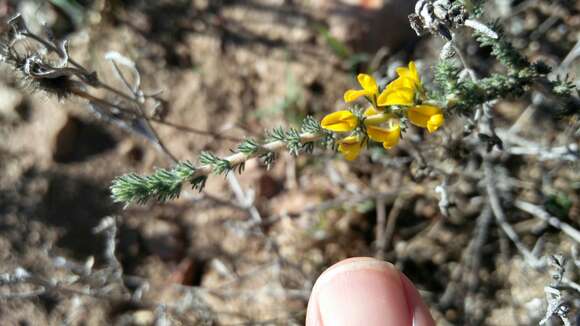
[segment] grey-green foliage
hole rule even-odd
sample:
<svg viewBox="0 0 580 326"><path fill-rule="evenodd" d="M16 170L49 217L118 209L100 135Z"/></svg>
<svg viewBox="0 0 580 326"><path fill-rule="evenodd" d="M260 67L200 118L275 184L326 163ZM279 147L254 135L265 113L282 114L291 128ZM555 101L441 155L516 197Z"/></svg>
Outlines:
<svg viewBox="0 0 580 326"><path fill-rule="evenodd" d="M547 85L547 89L552 95L561 97L563 107L569 102L578 103L573 97L576 91L573 83L559 78L554 81L548 80L547 75L550 71L549 67L542 62L532 63L511 44L497 23L492 28L499 36L496 40L483 33L474 32L475 40L483 47L490 47L492 55L505 67L504 72L497 72L476 80L468 78L460 79L461 70L457 62L450 60L442 60L434 67L434 80L438 88L435 97L447 104L447 113L457 112L467 114L475 107L484 103L498 99L520 97L535 83Z"/></svg>
<svg viewBox="0 0 580 326"><path fill-rule="evenodd" d="M227 158L222 158L211 152L201 152L199 159L199 167L188 161L179 162L173 169L157 169L152 175L146 176L131 173L115 178L111 186L111 191L114 201L118 202L143 204L150 200L154 200L162 202L179 197L183 183L190 183L193 189L203 190L208 175L199 169L203 166L210 167L213 174L222 175L229 173L236 169L240 174L243 170L245 161L234 166ZM303 141L302 134L308 134L320 136L322 144L327 141L328 135L320 126L318 121L312 117L308 116L304 120L300 130L293 128L286 129L282 128L276 128L266 134L263 143L251 138L247 138L238 145L237 152L243 154L248 158L257 156L268 166L274 163L277 156L276 152L265 149L264 144L274 141L279 141L284 143L291 154L296 155L302 152L311 151L314 147L314 141Z"/></svg>
<svg viewBox="0 0 580 326"><path fill-rule="evenodd" d="M193 189L203 189L207 176L195 176L196 170L195 166L189 161L179 162L173 169L157 169L152 175L146 176L142 176L132 173L121 176L114 179L111 188L112 196L115 202L122 202L126 203L135 202L141 204L153 199L161 202L177 198L181 192L182 184L186 182L191 183Z"/></svg>
<svg viewBox="0 0 580 326"><path fill-rule="evenodd" d="M200 154L199 163L205 165L211 166L213 172L218 175L222 174L226 174L232 170L232 166L228 160L221 158L214 154L210 152L205 151Z"/></svg>
<svg viewBox="0 0 580 326"><path fill-rule="evenodd" d="M523 69L530 66L528 59L524 56L512 45L504 34L503 30L498 23L494 23L491 28L495 32L498 34L498 38L494 39L483 33L479 32L474 32L475 39L480 43L481 47L491 47L491 53L500 62L511 70L516 70Z"/></svg>

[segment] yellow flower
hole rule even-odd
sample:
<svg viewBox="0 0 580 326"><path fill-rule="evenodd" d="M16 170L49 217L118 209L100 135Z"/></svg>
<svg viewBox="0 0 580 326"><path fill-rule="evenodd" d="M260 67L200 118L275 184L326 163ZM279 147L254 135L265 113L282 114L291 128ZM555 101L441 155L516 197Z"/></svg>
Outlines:
<svg viewBox="0 0 580 326"><path fill-rule="evenodd" d="M349 161L356 159L369 140L382 143L384 149L390 149L397 145L401 136L401 129L399 112L403 112L412 124L427 129L430 133L435 131L443 125L445 119L441 108L435 105L427 104L417 104L426 101L426 96L415 64L412 60L407 67L401 67L396 70L398 77L394 80L379 94L379 88L376 81L372 76L365 74L358 74L357 79L362 88L358 90L351 89L344 93L344 101L351 102L364 95L371 104L364 112L361 119L364 124L366 135L360 134L358 130L336 142L339 152ZM321 122L322 128L335 132L350 132L355 130L361 122L351 111L342 110L326 115ZM392 111L386 106L399 106L396 111Z"/></svg>
<svg viewBox="0 0 580 326"><path fill-rule="evenodd" d="M420 77L416 68L415 64L412 60L407 67L400 67L396 70L399 77L387 85L384 91L379 96L377 100L377 106L383 106L397 105L404 106L410 106L414 105L417 91L421 91L421 82Z"/></svg>
<svg viewBox="0 0 580 326"><path fill-rule="evenodd" d="M382 117L377 119L373 119L365 120L366 129L368 137L372 140L378 142L382 142L385 149L390 149L398 143L400 136L400 126L398 122L392 114L384 114L383 112ZM371 106L364 111L364 117L376 116L382 113ZM389 121L389 128L384 128L377 126L377 125L387 121Z"/></svg>
<svg viewBox="0 0 580 326"><path fill-rule="evenodd" d="M406 78L410 80L414 83L415 86L419 87L421 86L421 82L420 77L416 68L415 62L411 61L410 60L408 67L400 67L395 70L400 78Z"/></svg>
<svg viewBox="0 0 580 326"><path fill-rule="evenodd" d="M392 118L392 114L386 114L376 109L372 106L369 106L364 112L363 114L366 119L364 121L365 125L377 125L387 121Z"/></svg>
<svg viewBox="0 0 580 326"><path fill-rule="evenodd" d="M390 87L392 83L379 95L377 101L377 105L381 107L384 106L398 105L403 106L412 106L415 101L415 91L413 88L403 87L397 87L396 83L394 87Z"/></svg>
<svg viewBox="0 0 580 326"><path fill-rule="evenodd" d="M386 149L390 149L398 144L400 137L401 130L399 125L398 123L395 127L390 130L389 137L383 141L383 147Z"/></svg>
<svg viewBox="0 0 580 326"><path fill-rule="evenodd" d="M419 105L412 107L407 110L407 116L412 124L423 128L427 128L430 133L436 131L444 122L444 117L440 108L436 106L424 104L425 105Z"/></svg>
<svg viewBox="0 0 580 326"><path fill-rule="evenodd" d="M357 79L363 90L349 90L344 94L344 98L345 102L351 102L362 96L366 96L372 101L374 102L374 98L378 95L378 86L375 79L371 76L366 74L358 74Z"/></svg>
<svg viewBox="0 0 580 326"><path fill-rule="evenodd" d="M381 112L376 109L372 106L370 106L364 111L363 115L366 117L372 116L381 113Z"/></svg>
<svg viewBox="0 0 580 326"><path fill-rule="evenodd" d="M352 112L345 110L341 110L327 115L322 119L321 123L321 127L328 130L336 132L346 132L354 130L358 124L358 120L356 116Z"/></svg>
<svg viewBox="0 0 580 326"><path fill-rule="evenodd" d="M336 142L339 143L338 150L345 158L347 160L351 161L357 158L362 148L362 142L359 136L353 135L344 138Z"/></svg>
<svg viewBox="0 0 580 326"><path fill-rule="evenodd" d="M395 90L393 89L408 88L414 90L418 89L417 88L417 84L413 79L406 77L398 77L398 78L394 80L390 83L387 86L385 90L388 91Z"/></svg>
<svg viewBox="0 0 580 326"><path fill-rule="evenodd" d="M400 127L398 123L394 123L390 128L383 128L371 125L372 126L367 126L367 134L370 139L378 142L382 142L385 149L390 149L398 143L400 136Z"/></svg>

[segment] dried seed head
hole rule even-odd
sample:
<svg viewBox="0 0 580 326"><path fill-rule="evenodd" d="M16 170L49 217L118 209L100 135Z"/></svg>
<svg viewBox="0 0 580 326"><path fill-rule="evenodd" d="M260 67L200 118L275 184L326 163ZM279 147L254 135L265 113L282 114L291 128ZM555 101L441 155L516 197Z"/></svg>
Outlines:
<svg viewBox="0 0 580 326"><path fill-rule="evenodd" d="M411 26L416 32L420 36L428 32L439 35L451 41L451 29L455 28L464 24L468 17L468 14L464 6L460 3L447 0L421 0L416 3L414 14L409 15Z"/></svg>
<svg viewBox="0 0 580 326"><path fill-rule="evenodd" d="M46 43L40 42L41 45L33 49L25 41L28 30L21 17L18 15L8 21L11 27L9 31L0 36L0 61L6 63L14 70L24 86L34 91L41 90L61 98L68 96L72 90L78 83L73 80L74 70L58 62L53 63L47 56L48 50L43 45Z"/></svg>

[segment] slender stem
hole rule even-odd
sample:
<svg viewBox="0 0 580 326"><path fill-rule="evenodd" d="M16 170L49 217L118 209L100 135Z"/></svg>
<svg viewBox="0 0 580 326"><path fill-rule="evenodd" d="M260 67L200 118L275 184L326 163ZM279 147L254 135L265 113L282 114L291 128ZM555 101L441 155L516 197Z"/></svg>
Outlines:
<svg viewBox="0 0 580 326"><path fill-rule="evenodd" d="M493 164L486 158L484 162L484 167L486 187L489 202L496 221L504 232L507 237L512 241L527 263L535 268L544 267L544 262L540 259L536 258L524 245L515 231L507 221L499 196L496 186L497 181L496 181L493 169Z"/></svg>
<svg viewBox="0 0 580 326"><path fill-rule="evenodd" d="M154 139L154 143L162 153L163 153L173 161L173 163L177 163L178 161L176 157L170 152L160 139L157 133L151 125L149 121L140 106L138 106L138 111L127 109L123 109L123 111L127 111L131 114L141 117L145 118L145 122L147 126L153 135ZM90 101L103 105L116 108L121 109L120 107L113 104L105 100L96 97L84 91L79 89L74 88L70 91L76 95L84 98Z"/></svg>
<svg viewBox="0 0 580 326"><path fill-rule="evenodd" d="M109 85L104 83L99 80L99 81L96 82L99 83L95 86L102 88L115 94L127 100L136 103L140 103L136 99L117 89Z"/></svg>
<svg viewBox="0 0 580 326"><path fill-rule="evenodd" d="M273 141L260 146L259 150L251 154L246 154L238 152L222 159L228 161L230 166L233 167L239 166L249 160L259 156L265 153L272 152L277 152L284 148L287 144L283 141L277 140L278 141ZM208 176L212 172L213 168L211 165L204 165L197 168L194 174L189 178L194 179L203 176ZM304 133L299 135L301 143L307 143L314 142L320 140L323 136L320 134Z"/></svg>
<svg viewBox="0 0 580 326"><path fill-rule="evenodd" d="M89 101L97 103L101 105L117 109L133 116L141 118L146 119L159 124L168 126L179 130L186 131L192 133L206 136L210 136L218 139L227 140L235 142L239 142L243 140L236 137L226 136L214 133L214 132L202 130L178 124L142 114L133 110L123 107L113 103L101 98L95 96L81 89L73 88L71 90L72 94L76 95Z"/></svg>
<svg viewBox="0 0 580 326"><path fill-rule="evenodd" d="M552 216L546 211L541 207L521 200L517 200L514 202L514 206L540 219L554 227L561 230L571 238L578 243L580 243L580 231L579 231L569 224L562 221L557 218Z"/></svg>

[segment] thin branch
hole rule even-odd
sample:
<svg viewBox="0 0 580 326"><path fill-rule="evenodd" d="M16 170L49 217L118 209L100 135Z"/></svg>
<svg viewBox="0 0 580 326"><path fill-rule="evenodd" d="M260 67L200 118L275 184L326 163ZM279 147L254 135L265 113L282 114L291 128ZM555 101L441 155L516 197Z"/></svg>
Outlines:
<svg viewBox="0 0 580 326"><path fill-rule="evenodd" d="M133 116L137 118L141 118L149 120L153 122L171 127L179 130L201 135L208 136L218 139L227 140L237 142L242 141L242 139L236 137L226 136L221 135L214 132L196 129L188 126L181 125L171 122L166 121L155 117L145 115L135 111L128 108L123 107L101 98L95 96L83 90L75 88L72 88L71 91L73 94L85 99L86 100L97 103L104 106L116 109L125 113Z"/></svg>
<svg viewBox="0 0 580 326"><path fill-rule="evenodd" d="M395 200L387 218L387 223L385 231L385 239L383 251L388 249L394 235L397 220L398 220L401 211L404 206L404 203L407 197L405 194L400 194Z"/></svg>
<svg viewBox="0 0 580 326"><path fill-rule="evenodd" d="M571 238L578 243L580 243L580 231L579 231L569 224L564 222L557 218L552 216L541 207L521 200L517 200L514 202L514 206L530 214L535 217L540 219L544 221L553 227L559 229Z"/></svg>
<svg viewBox="0 0 580 326"><path fill-rule="evenodd" d="M375 233L376 241L376 245L375 258L380 259L384 259L384 251L386 244L386 222L385 201L383 197L378 197L375 202L377 219L376 229Z"/></svg>
<svg viewBox="0 0 580 326"><path fill-rule="evenodd" d="M507 221L496 186L496 181L493 169L494 168L488 157L484 162L484 167L486 188L489 202L496 220L499 225L508 238L512 241L518 250L523 256L526 262L535 268L540 268L545 266L545 262L535 257L525 246L521 241L518 235Z"/></svg>

